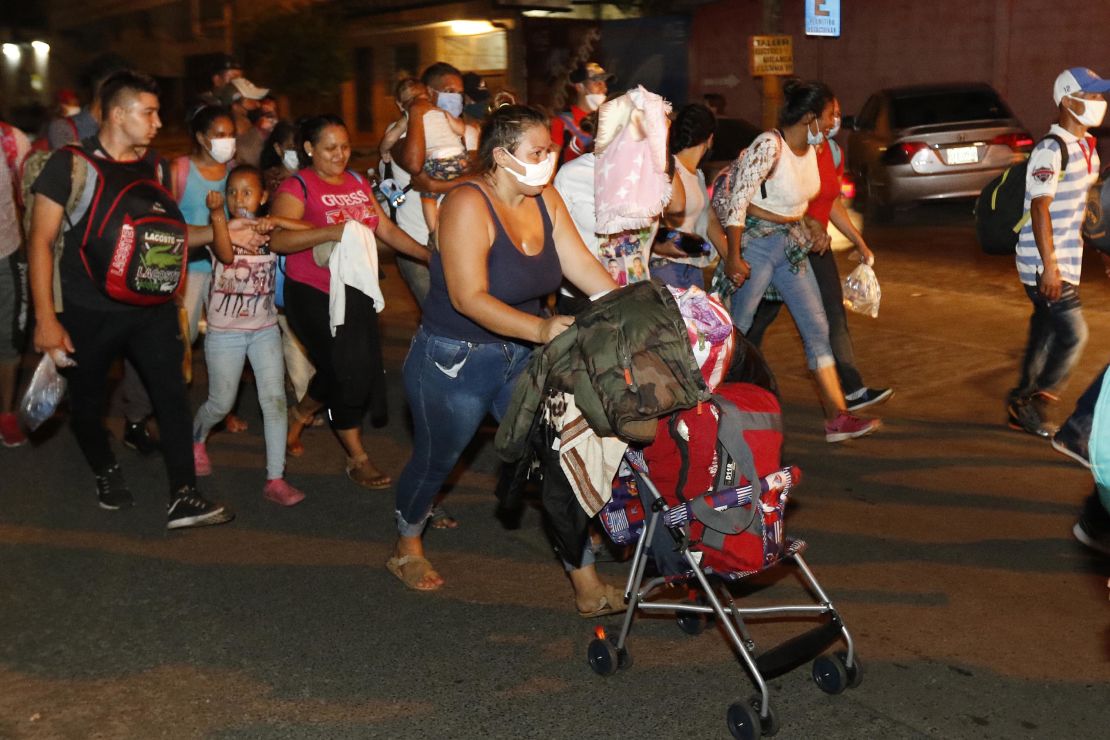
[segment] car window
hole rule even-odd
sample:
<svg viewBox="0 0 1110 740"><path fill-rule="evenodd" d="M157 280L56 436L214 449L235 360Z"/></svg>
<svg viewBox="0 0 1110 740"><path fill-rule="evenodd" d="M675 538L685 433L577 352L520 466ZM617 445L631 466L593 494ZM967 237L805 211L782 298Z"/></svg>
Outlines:
<svg viewBox="0 0 1110 740"><path fill-rule="evenodd" d="M879 96L873 95L864 105L857 119L857 125L859 129L866 130L870 130L874 129L880 102Z"/></svg>
<svg viewBox="0 0 1110 740"><path fill-rule="evenodd" d="M891 105L894 128L907 128L924 125L954 123L967 121L1007 119L1013 116L1010 111L993 90L954 90L942 92L906 95L894 98Z"/></svg>

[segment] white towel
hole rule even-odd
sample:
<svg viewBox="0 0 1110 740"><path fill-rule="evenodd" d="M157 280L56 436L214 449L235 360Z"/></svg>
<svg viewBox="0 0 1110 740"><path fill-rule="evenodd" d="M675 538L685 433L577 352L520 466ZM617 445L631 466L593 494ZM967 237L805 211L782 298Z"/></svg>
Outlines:
<svg viewBox="0 0 1110 740"><path fill-rule="evenodd" d="M592 517L602 509L612 496L612 484L628 444L616 437L600 437L590 426L575 404L573 395L562 393L558 407L562 414L550 410L552 424L559 430L559 447L560 465L584 511Z"/></svg>
<svg viewBox="0 0 1110 740"><path fill-rule="evenodd" d="M379 285L376 241L372 230L358 221L347 221L342 236L332 251L328 261L330 273L330 289L329 308L331 335L335 336L337 327L344 324L345 314L345 286L351 286L373 299L376 310L380 313L384 307L384 298Z"/></svg>

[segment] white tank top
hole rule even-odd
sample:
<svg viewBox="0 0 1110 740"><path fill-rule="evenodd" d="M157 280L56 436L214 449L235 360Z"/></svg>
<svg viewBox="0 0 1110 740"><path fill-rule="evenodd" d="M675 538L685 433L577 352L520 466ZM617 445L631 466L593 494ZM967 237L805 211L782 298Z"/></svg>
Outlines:
<svg viewBox="0 0 1110 740"><path fill-rule="evenodd" d="M772 213L791 219L797 219L804 215L810 202L820 190L820 177L818 169L815 149L810 145L803 156L797 156L775 131L762 135L779 137L781 149L778 161L771 174L765 181L766 199L762 195L761 190L757 188L752 203Z"/></svg>
<svg viewBox="0 0 1110 740"><path fill-rule="evenodd" d="M425 144L427 157L434 159L444 159L466 153L463 138L453 132L443 110L431 110L424 113Z"/></svg>

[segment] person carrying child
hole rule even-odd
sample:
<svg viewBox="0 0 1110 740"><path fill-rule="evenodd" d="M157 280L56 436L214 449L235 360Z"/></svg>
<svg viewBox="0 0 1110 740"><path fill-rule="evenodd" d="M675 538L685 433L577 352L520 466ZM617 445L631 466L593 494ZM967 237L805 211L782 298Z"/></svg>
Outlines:
<svg viewBox="0 0 1110 740"><path fill-rule="evenodd" d="M422 76L425 94L415 90L410 105L403 160L398 163L408 172L422 172L432 179L442 182L452 181L465 174L471 163L466 140L466 127L461 118L463 103L463 82L461 73L449 64L438 62L427 69ZM430 233L429 242L434 245L439 193L421 191L421 201L425 219Z"/></svg>
<svg viewBox="0 0 1110 740"><path fill-rule="evenodd" d="M304 494L285 480L287 420L282 339L278 325L274 291L278 258L264 245L253 251L233 247L224 222L225 196L217 191L210 191L206 201L215 228L212 249L215 256L205 340L205 355L208 368L208 399L197 412L193 424L193 451L197 476L208 476L213 472L205 444L211 429L228 415L235 400L245 360L249 359L254 375L263 419L267 464L267 480L262 493L266 499L285 506L292 506L304 499ZM249 165L239 165L228 175L226 197L227 211L238 216L255 219L267 196L260 169ZM289 218L263 217L258 220L257 230L267 234L274 229L303 230L311 228L310 224Z"/></svg>

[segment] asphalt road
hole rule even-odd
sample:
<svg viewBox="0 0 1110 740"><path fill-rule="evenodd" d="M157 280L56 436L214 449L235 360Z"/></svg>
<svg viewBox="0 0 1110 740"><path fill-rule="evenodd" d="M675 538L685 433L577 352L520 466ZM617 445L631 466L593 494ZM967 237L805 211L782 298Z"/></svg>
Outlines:
<svg viewBox="0 0 1110 740"><path fill-rule="evenodd" d="M629 643L635 666L609 679L591 674L584 656L594 625L576 616L568 584L540 531L538 513L529 511L520 530L505 532L491 515L496 466L488 431L474 444L447 497L461 529L430 532L427 548L448 584L437 594L408 593L382 567L392 540L392 492L364 492L344 479L339 445L322 429L306 433L306 455L289 463L289 479L309 493L304 504L285 510L262 500L263 454L260 417L249 386L241 404L249 432L213 435L209 447L215 471L204 490L236 507L238 520L227 526L169 534L164 531L164 479L159 461L119 452L139 502L131 512L109 513L96 508L92 482L68 431L53 424L24 449L0 450L0 738L437 738L726 737L725 707L752 694L751 684L716 629L688 638L667 618L639 618ZM824 443L816 399L791 322L780 318L765 346L785 395L786 457L807 473L787 518L788 531L809 541L808 561L853 631L866 668L862 687L832 698L818 691L805 667L771 682L782 738L1080 738L1104 736L1110 696L1109 562L1092 557L1069 537L1076 509L1091 486L1089 474L1034 438L1004 428L1003 401L1022 351L1028 308L1009 260L977 254L965 205L941 205L901 214L893 224L867 228L885 295L879 318L851 317L860 368L869 384L894 386L898 394L881 411L885 426L877 436L833 447ZM395 476L407 458L408 430L398 373L417 314L390 264L384 318L392 393L390 425L367 433L375 459ZM1084 298L1092 339L1060 408L1060 417L1110 355L1110 287L1096 260L1085 270ZM797 596L798 582L788 574L742 600L760 606ZM755 639L776 640L805 625L754 624ZM193 402L200 403L205 376L199 352ZM601 571L613 581L624 578L625 566L606 562Z"/></svg>

